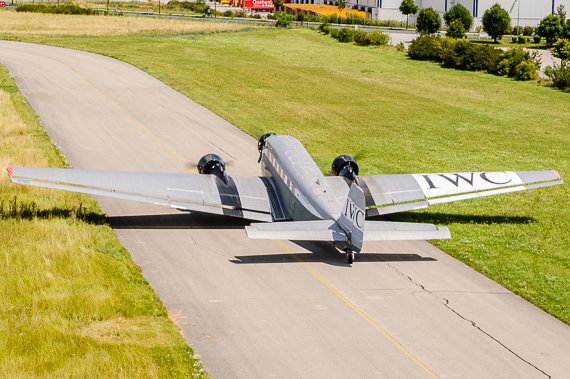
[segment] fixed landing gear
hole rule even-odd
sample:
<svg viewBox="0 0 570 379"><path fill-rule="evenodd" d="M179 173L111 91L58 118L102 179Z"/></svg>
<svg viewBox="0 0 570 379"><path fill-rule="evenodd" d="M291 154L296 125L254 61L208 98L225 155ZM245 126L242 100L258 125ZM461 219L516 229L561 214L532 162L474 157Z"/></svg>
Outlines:
<svg viewBox="0 0 570 379"><path fill-rule="evenodd" d="M347 258L348 265L349 264L353 264L354 258L354 252L351 250L346 250Z"/></svg>

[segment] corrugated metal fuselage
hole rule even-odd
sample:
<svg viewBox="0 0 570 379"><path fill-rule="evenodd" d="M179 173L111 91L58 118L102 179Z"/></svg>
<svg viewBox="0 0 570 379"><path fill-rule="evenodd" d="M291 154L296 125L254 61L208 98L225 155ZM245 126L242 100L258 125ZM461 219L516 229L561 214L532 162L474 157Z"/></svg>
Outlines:
<svg viewBox="0 0 570 379"><path fill-rule="evenodd" d="M329 186L325 177L304 147L298 140L290 136L280 135L274 135L266 140L266 147L263 151L261 165L262 175L272 177L282 204L287 210L290 220L301 221L320 219L338 219L342 210L342 205L335 196L333 189Z"/></svg>

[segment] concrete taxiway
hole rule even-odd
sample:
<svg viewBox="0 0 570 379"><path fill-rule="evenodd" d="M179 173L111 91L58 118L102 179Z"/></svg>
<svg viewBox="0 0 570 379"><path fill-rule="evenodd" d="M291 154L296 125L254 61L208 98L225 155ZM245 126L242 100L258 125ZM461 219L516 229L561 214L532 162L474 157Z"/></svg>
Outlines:
<svg viewBox="0 0 570 379"><path fill-rule="evenodd" d="M247 221L195 213L187 213L152 205L98 198L118 236L183 331L188 343L194 346L208 373L214 378L341 378L353 377L418 378L565 378L570 371L570 328L426 242L367 243L352 268L345 263L345 256L326 243L249 240L243 228ZM219 117L144 72L118 60L79 51L0 40L0 63L7 67L56 144L75 168L177 172L191 173L202 154L213 152L225 158L229 175L258 175L256 141ZM331 160L342 152L330 152Z"/></svg>

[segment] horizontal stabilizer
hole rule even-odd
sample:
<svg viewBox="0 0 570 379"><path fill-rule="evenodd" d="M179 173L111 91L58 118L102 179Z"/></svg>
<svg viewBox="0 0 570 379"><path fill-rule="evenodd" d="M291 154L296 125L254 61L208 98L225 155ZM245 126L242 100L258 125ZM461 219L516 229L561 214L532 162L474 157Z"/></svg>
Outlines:
<svg viewBox="0 0 570 379"><path fill-rule="evenodd" d="M366 221L364 228L364 241L383 241L387 240L391 241L398 240L420 240L443 239L450 239L451 237L448 227L440 226L438 229L434 224L412 223L393 222L373 221Z"/></svg>
<svg viewBox="0 0 570 379"><path fill-rule="evenodd" d="M246 232L249 238L256 239L272 239L287 240L310 241L347 241L346 235L333 220L316 220L314 221L298 221L271 223L256 223L246 226Z"/></svg>
<svg viewBox="0 0 570 379"><path fill-rule="evenodd" d="M308 241L322 241L339 242L347 240L347 236L333 220L318 220L316 221L300 221L269 223L256 223L246 226L246 232L249 238L256 239L270 239ZM443 226L437 227L431 224L391 222L373 221L367 221L364 226L364 241L420 240L441 239L449 239L451 236L448 228Z"/></svg>

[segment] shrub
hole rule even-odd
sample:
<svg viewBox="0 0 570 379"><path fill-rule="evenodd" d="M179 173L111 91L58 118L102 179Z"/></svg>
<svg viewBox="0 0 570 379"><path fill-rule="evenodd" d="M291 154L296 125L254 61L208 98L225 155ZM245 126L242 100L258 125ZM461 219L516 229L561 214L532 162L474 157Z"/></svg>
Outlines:
<svg viewBox="0 0 570 379"><path fill-rule="evenodd" d="M529 37L533 35L535 31L535 28L530 26L525 26L522 34Z"/></svg>
<svg viewBox="0 0 570 379"><path fill-rule="evenodd" d="M438 52L437 46L441 44L441 37L426 36L422 36L424 37L419 37L413 40L412 41L408 49L408 55L411 59L418 60L436 61L439 62L440 58Z"/></svg>
<svg viewBox="0 0 570 379"><path fill-rule="evenodd" d="M542 37L538 35L535 34L533 37L534 44L535 43L540 43L542 39Z"/></svg>
<svg viewBox="0 0 570 379"><path fill-rule="evenodd" d="M275 24L276 27L288 27L291 22L291 17L287 14L284 12L280 12L282 13L276 13L276 20L277 20Z"/></svg>
<svg viewBox="0 0 570 379"><path fill-rule="evenodd" d="M493 62L501 55L501 51L487 45L482 45L474 44L468 41L460 40L455 43L451 48L443 49L441 58L443 62L444 66L463 70L476 71L487 71Z"/></svg>
<svg viewBox="0 0 570 379"><path fill-rule="evenodd" d="M524 61L516 66L515 71L515 75L514 75L516 80L522 80L526 81L531 80L535 80L538 78L537 71L538 68L532 62L528 61Z"/></svg>
<svg viewBox="0 0 570 379"><path fill-rule="evenodd" d="M368 37L368 33L367 33L363 31L356 31L353 35L353 39L356 44L360 46L365 46L369 45L369 41L367 37Z"/></svg>
<svg viewBox="0 0 570 379"><path fill-rule="evenodd" d="M567 39L559 39L553 46L552 54L556 57L560 58L562 61L566 61L570 60L570 41Z"/></svg>
<svg viewBox="0 0 570 379"><path fill-rule="evenodd" d="M541 64L538 52L534 51L530 53L519 46L504 52L493 62L489 68L489 72L497 75L513 77L517 75L517 71L516 70L519 65L524 62L528 62L532 64L536 71Z"/></svg>
<svg viewBox="0 0 570 379"><path fill-rule="evenodd" d="M517 43L518 39L516 36L512 36L514 37L511 37L512 41L512 43Z"/></svg>
<svg viewBox="0 0 570 379"><path fill-rule="evenodd" d="M485 11L482 18L483 30L492 37L493 37L495 42L510 31L510 26L511 20L509 14L497 3L490 8Z"/></svg>
<svg viewBox="0 0 570 379"><path fill-rule="evenodd" d="M554 86L560 89L566 90L570 90L570 61L562 61L560 65L554 64L551 68L551 66L546 67L544 71L545 75L552 80Z"/></svg>
<svg viewBox="0 0 570 379"><path fill-rule="evenodd" d="M331 33L329 29L328 33L325 33L324 32L324 28L328 26L329 28L330 29L330 26L326 20L321 24L320 24L318 28L316 29L320 32L322 32L325 34Z"/></svg>
<svg viewBox="0 0 570 379"><path fill-rule="evenodd" d="M374 31L372 32L367 34L367 36L368 44L376 46L383 45L387 45L389 41L390 37L386 34L380 31Z"/></svg>
<svg viewBox="0 0 570 379"><path fill-rule="evenodd" d="M518 37L518 42L519 44L523 44L526 43L526 38L524 36L520 35Z"/></svg>
<svg viewBox="0 0 570 379"><path fill-rule="evenodd" d="M447 26L450 27L453 22L456 21L460 22L463 27L464 32L470 30L473 25L473 19L469 10L460 4L455 4L448 11L444 13L443 18ZM463 35L462 36L456 38L461 38Z"/></svg>
<svg viewBox="0 0 570 379"><path fill-rule="evenodd" d="M450 24L446 34L446 36L453 38L463 38L465 35L465 31L466 31L463 24L460 20L453 20Z"/></svg>
<svg viewBox="0 0 570 379"><path fill-rule="evenodd" d="M549 15L542 19L537 29L538 34L546 39L547 43L551 45L562 35L563 29L559 16Z"/></svg>
<svg viewBox="0 0 570 379"><path fill-rule="evenodd" d="M180 1L176 0L172 0L167 3L167 7L179 7L180 5Z"/></svg>
<svg viewBox="0 0 570 379"><path fill-rule="evenodd" d="M418 32L425 34L431 34L435 33L441 29L441 18L437 12L431 7L421 9L417 17L416 24L416 28Z"/></svg>
<svg viewBox="0 0 570 379"><path fill-rule="evenodd" d="M332 38L337 39L338 41L339 37L340 29L332 28L331 29L330 34Z"/></svg>
<svg viewBox="0 0 570 379"><path fill-rule="evenodd" d="M230 10L228 10L224 12L221 14L225 17L233 17L234 15L234 13Z"/></svg>
<svg viewBox="0 0 570 379"><path fill-rule="evenodd" d="M16 12L31 12L42 13L61 14L84 15L94 15L98 13L93 10L88 8L84 8L71 4L67 4L59 6L46 6L42 4L27 4L16 7Z"/></svg>
<svg viewBox="0 0 570 379"><path fill-rule="evenodd" d="M325 25L324 27L323 25L322 32L326 35L328 34L331 33L331 26L329 25Z"/></svg>
<svg viewBox="0 0 570 379"><path fill-rule="evenodd" d="M305 15L302 13L298 13L296 17L296 21L301 22L303 22L305 19Z"/></svg>
<svg viewBox="0 0 570 379"><path fill-rule="evenodd" d="M336 37L339 42L346 43L353 42L356 32L355 30L347 28L343 28L339 30L338 37Z"/></svg>
<svg viewBox="0 0 570 379"><path fill-rule="evenodd" d="M262 18L260 14L256 14L252 16L252 18L257 19L261 19Z"/></svg>

